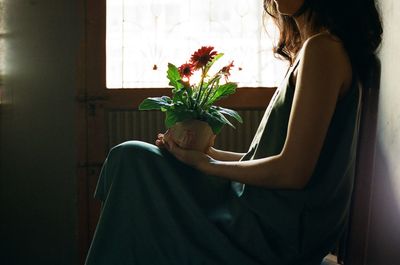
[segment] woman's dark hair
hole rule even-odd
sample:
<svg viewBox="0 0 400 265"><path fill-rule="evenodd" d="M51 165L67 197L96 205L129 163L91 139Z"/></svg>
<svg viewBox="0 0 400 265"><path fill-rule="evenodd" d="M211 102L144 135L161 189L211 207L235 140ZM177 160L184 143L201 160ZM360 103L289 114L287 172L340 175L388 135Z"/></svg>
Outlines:
<svg viewBox="0 0 400 265"><path fill-rule="evenodd" d="M299 31L295 22L294 17L307 13L309 20L313 19L313 24L318 28L325 28L331 33L340 38L350 57L354 69L362 81L365 80L370 65L375 58L375 53L381 43L383 31L379 13L376 7L375 0L305 0L303 5L293 16L282 15L278 12L276 4L273 0L264 0L264 9L274 20L280 31L280 36L277 44L274 48L275 54L293 63L294 57L300 49L302 44Z"/></svg>

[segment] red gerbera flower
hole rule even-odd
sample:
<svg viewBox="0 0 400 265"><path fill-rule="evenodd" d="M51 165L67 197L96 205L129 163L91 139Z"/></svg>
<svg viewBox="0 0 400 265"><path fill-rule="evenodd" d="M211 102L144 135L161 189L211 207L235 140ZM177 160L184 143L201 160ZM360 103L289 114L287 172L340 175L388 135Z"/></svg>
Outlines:
<svg viewBox="0 0 400 265"><path fill-rule="evenodd" d="M190 78L190 77L193 73L193 65L188 63L184 63L186 64L182 64L178 69L179 73L181 77L182 78L187 77L185 78Z"/></svg>
<svg viewBox="0 0 400 265"><path fill-rule="evenodd" d="M211 46L203 46L195 52L194 53L191 57L190 62L192 63L195 70L199 69L207 65L207 63L211 61L217 54L217 52L212 50L215 48Z"/></svg>

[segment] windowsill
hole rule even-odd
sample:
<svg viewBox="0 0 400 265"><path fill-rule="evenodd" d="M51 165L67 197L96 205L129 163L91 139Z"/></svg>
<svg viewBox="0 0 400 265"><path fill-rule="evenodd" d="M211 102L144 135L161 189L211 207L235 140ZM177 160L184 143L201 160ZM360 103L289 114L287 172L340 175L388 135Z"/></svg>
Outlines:
<svg viewBox="0 0 400 265"><path fill-rule="evenodd" d="M247 87L249 88L241 87L242 88L237 88L236 93L218 102L218 105L225 107L237 109L262 109L266 107L276 89L275 87L263 87L259 88ZM114 99L109 101L107 107L115 107L119 109L137 109L139 105L145 98L150 97L171 96L171 88L150 88L143 89L137 88L139 89L107 89L105 97L108 99Z"/></svg>

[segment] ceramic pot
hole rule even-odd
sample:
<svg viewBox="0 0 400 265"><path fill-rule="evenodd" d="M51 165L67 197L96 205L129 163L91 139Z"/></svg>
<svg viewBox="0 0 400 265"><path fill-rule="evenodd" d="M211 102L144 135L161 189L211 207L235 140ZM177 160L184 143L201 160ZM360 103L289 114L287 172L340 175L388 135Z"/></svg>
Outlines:
<svg viewBox="0 0 400 265"><path fill-rule="evenodd" d="M183 149L188 149L200 151L206 153L210 147L214 145L215 138L216 136L213 132L210 126L206 122L198 120L186 120L188 121L178 122L170 128L166 134L167 138L170 137Z"/></svg>

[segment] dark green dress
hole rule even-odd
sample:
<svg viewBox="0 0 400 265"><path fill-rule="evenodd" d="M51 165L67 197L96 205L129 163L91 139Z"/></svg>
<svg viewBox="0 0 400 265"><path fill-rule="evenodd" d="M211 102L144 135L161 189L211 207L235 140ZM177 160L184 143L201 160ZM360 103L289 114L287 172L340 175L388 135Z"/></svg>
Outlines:
<svg viewBox="0 0 400 265"><path fill-rule="evenodd" d="M147 143L136 141L125 142L111 149L101 172L95 196L103 202L103 208L86 262L87 265L105 265L136 264L151 265L176 264L239 265L268 264L272 265L291 264L320 264L322 259L334 245L344 228L348 214L353 183L356 146L360 108L360 89L354 81L352 87L344 97L339 100L318 162L310 181L304 190L272 190L233 182L220 178L206 175L178 161L167 152ZM288 80L297 64L288 73L271 100L248 152L243 159L255 159L279 154L284 144L294 91Z"/></svg>

